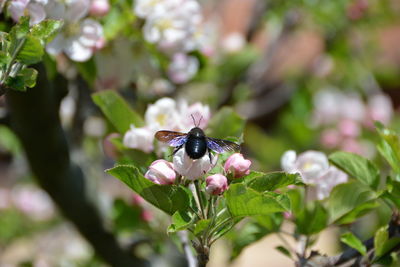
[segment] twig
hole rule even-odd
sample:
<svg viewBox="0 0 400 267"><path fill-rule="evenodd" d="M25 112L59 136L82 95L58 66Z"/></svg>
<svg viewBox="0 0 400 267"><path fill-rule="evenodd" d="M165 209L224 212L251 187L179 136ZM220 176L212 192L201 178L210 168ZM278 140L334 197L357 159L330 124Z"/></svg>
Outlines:
<svg viewBox="0 0 400 267"><path fill-rule="evenodd" d="M185 255L188 263L188 267L196 267L197 265L197 260L195 256L194 257L193 252L189 243L188 234L188 232L186 231L180 231L177 233L180 239L183 249Z"/></svg>

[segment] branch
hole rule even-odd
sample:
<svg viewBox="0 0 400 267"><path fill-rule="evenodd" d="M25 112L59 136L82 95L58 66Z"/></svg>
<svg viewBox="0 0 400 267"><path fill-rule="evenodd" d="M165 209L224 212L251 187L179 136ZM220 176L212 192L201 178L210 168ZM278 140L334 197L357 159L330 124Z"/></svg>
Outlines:
<svg viewBox="0 0 400 267"><path fill-rule="evenodd" d="M112 266L143 266L145 262L134 257L122 250L112 233L106 230L99 214L94 204L89 200L85 191L85 179L81 169L70 160L69 147L59 119L59 104L61 92L66 89L66 81L59 76L51 84L46 78L46 72L43 65L38 65L39 76L36 87L30 89L26 92L21 92L10 90L6 93L6 99L10 114L10 122L11 128L19 138L23 146L32 171L38 182L48 193L61 210L65 217L73 222L79 231L91 244L98 255L106 262Z"/></svg>
<svg viewBox="0 0 400 267"><path fill-rule="evenodd" d="M186 231L180 231L177 233L179 237L182 244L183 250L187 260L188 266L189 267L196 267L197 265L197 260L195 256L194 257L193 252L190 246L188 236L188 232Z"/></svg>

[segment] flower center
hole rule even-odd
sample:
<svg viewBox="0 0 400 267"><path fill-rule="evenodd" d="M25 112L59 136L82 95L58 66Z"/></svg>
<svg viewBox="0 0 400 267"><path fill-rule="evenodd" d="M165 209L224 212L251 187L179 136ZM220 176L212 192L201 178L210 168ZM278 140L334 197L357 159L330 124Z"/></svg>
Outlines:
<svg viewBox="0 0 400 267"><path fill-rule="evenodd" d="M65 36L68 37L74 36L79 34L81 30L79 23L70 23L66 25L65 26L63 30Z"/></svg>
<svg viewBox="0 0 400 267"><path fill-rule="evenodd" d="M165 125L166 123L167 115L165 114L158 114L156 117L156 121L161 125Z"/></svg>

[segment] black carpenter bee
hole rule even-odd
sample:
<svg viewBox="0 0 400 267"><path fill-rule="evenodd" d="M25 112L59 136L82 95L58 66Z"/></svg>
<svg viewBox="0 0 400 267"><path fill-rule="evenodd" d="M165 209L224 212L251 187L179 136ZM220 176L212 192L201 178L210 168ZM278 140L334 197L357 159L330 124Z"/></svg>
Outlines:
<svg viewBox="0 0 400 267"><path fill-rule="evenodd" d="M156 132L155 136L158 140L166 143L175 148L172 155L176 154L184 145L186 154L192 159L197 159L201 158L208 152L211 164L211 150L217 153L221 153L229 151L240 151L240 146L233 142L225 140L207 137L202 129L198 127L202 119L200 119L199 123L193 128L187 133L176 132L172 131L163 130ZM193 122L195 118L192 116Z"/></svg>

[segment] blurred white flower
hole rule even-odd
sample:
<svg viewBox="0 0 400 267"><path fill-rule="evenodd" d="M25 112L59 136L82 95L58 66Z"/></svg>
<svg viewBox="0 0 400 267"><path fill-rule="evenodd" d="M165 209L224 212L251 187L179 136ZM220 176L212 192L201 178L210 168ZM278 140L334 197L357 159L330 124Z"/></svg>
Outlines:
<svg viewBox="0 0 400 267"><path fill-rule="evenodd" d="M222 41L222 47L224 50L225 51L229 53L234 53L240 51L245 46L246 42L246 41L243 34L238 32L233 32L226 36Z"/></svg>
<svg viewBox="0 0 400 267"><path fill-rule="evenodd" d="M174 99L165 97L158 100L153 104L149 105L145 113L145 120L146 124L149 128L154 130L154 132L162 129L165 130L180 130L179 125L180 121L180 117L178 112L176 103Z"/></svg>
<svg viewBox="0 0 400 267"><path fill-rule="evenodd" d="M61 32L47 45L46 50L49 54L57 55L63 52L71 59L78 62L87 61L93 54L94 50L98 49L100 43L103 39L103 29L100 23L92 19L83 19L88 13L90 6L90 0L71 0L64 3L57 1L51 1L47 6L49 17L64 20L64 25Z"/></svg>
<svg viewBox="0 0 400 267"><path fill-rule="evenodd" d="M318 91L314 96L313 99L314 106L313 119L316 126L322 125L326 125L335 122L339 118L340 112L340 105L344 100L343 94L339 90L332 88L329 88Z"/></svg>
<svg viewBox="0 0 400 267"><path fill-rule="evenodd" d="M168 75L171 80L175 83L178 84L182 84L187 82L192 78L194 77L197 72L199 67L199 63L197 59L197 58L182 53L178 53L173 56L173 57L168 68Z"/></svg>
<svg viewBox="0 0 400 267"><path fill-rule="evenodd" d="M13 20L18 22L21 16L29 16L30 18L30 25L33 25L38 23L45 19L46 17L45 5L47 4L47 0L11 0L10 3L8 7L8 11L9 11Z"/></svg>
<svg viewBox="0 0 400 267"><path fill-rule="evenodd" d="M330 193L333 188L334 187L339 184L344 183L348 181L348 177L347 174L338 169L334 166L330 166L328 170L320 177L319 178L316 184L317 188L317 198L321 200L329 196Z"/></svg>
<svg viewBox="0 0 400 267"><path fill-rule="evenodd" d="M107 14L109 12L110 8L110 4L108 0L92 0L91 3L89 13L93 16L103 16Z"/></svg>
<svg viewBox="0 0 400 267"><path fill-rule="evenodd" d="M384 124L388 124L390 121L392 117L393 113L393 105L391 99L387 95L381 94L377 94L372 96L368 99L368 119L373 122L374 121L379 121Z"/></svg>
<svg viewBox="0 0 400 267"><path fill-rule="evenodd" d="M145 18L153 13L154 13L157 8L160 8L160 4L166 0L136 0L135 3L134 7L134 11L137 16L141 18Z"/></svg>
<svg viewBox="0 0 400 267"><path fill-rule="evenodd" d="M330 166L327 158L324 153L316 151L307 151L300 154L297 158L295 151L289 150L283 154L281 161L282 169L287 172L292 173L299 173L304 183L315 186L318 199L322 199L328 196L333 187L341 183L347 182L347 174L339 170L334 166Z"/></svg>
<svg viewBox="0 0 400 267"><path fill-rule="evenodd" d="M154 131L153 131L146 127L138 128L131 124L131 128L125 134L123 140L123 144L127 147L141 150L147 153L148 153L154 150L153 149Z"/></svg>
<svg viewBox="0 0 400 267"><path fill-rule="evenodd" d="M83 128L85 135L92 137L101 137L105 134L106 130L106 124L103 118L94 116L91 116L87 118L84 123Z"/></svg>
<svg viewBox="0 0 400 267"><path fill-rule="evenodd" d="M204 105L199 102L197 102L189 106L185 100L178 102L179 107L179 111L181 119L181 123L180 127L182 131L187 132L198 124L198 128L199 127L203 129L206 128L211 117L210 109L208 105ZM194 122L193 120L194 117Z"/></svg>
<svg viewBox="0 0 400 267"><path fill-rule="evenodd" d="M23 185L15 187L12 191L12 198L14 206L17 208L32 218L32 219L40 221L47 220L54 216L55 212L54 206L49 196L42 190L33 186L29 185Z"/></svg>
<svg viewBox="0 0 400 267"><path fill-rule="evenodd" d="M200 178L214 167L218 159L217 155L212 156L211 161L207 152L202 158L194 160L189 157L186 152L184 148L182 148L173 156L173 163L175 171L189 180L195 180Z"/></svg>
<svg viewBox="0 0 400 267"><path fill-rule="evenodd" d="M342 98L342 102L338 102L339 106L338 106L340 113L343 118L346 118L357 122L361 122L365 119L366 113L366 108L360 96L356 94L344 94Z"/></svg>

